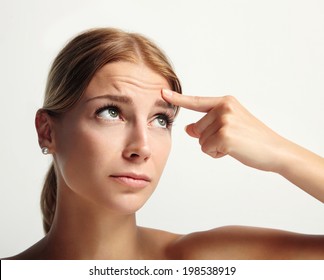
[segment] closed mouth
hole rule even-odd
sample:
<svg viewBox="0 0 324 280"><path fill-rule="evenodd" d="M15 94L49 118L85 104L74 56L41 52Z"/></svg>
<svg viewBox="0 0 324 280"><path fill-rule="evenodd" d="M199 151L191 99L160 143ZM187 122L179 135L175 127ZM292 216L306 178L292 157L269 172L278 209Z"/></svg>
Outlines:
<svg viewBox="0 0 324 280"><path fill-rule="evenodd" d="M151 181L151 179L147 176L142 174L128 173L118 173L120 174L116 174L110 175L110 177L115 179L118 182L131 187L135 187L141 188L147 186Z"/></svg>

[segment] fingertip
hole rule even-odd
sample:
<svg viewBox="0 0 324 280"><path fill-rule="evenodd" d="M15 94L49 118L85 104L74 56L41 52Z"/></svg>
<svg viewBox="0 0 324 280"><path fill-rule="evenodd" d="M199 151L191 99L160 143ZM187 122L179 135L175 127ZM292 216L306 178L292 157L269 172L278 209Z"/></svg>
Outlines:
<svg viewBox="0 0 324 280"><path fill-rule="evenodd" d="M173 91L172 91L168 89L162 89L162 93L163 97L170 98L172 98L173 94Z"/></svg>
<svg viewBox="0 0 324 280"><path fill-rule="evenodd" d="M190 124L186 126L185 129L186 133L192 137L197 138L198 138L201 136L197 134L194 129L194 124Z"/></svg>

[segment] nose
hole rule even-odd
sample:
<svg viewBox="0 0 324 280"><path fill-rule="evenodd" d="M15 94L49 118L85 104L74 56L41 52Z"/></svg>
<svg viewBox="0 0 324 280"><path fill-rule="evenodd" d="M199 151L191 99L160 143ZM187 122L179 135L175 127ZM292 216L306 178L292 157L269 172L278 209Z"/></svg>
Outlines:
<svg viewBox="0 0 324 280"><path fill-rule="evenodd" d="M145 125L139 124L134 124L128 132L125 147L123 151L123 157L128 160L137 163L145 162L146 161L150 158L151 154L151 148L149 144L148 129L146 123Z"/></svg>

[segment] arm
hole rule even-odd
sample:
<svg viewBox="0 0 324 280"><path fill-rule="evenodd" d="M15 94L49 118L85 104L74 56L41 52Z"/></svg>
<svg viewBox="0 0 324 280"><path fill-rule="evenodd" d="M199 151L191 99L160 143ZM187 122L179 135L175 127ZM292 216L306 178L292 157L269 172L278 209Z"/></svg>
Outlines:
<svg viewBox="0 0 324 280"><path fill-rule="evenodd" d="M286 139L287 144L286 145L285 154L282 158L282 162L280 166L276 172L280 174L291 182L319 200L324 204L324 159L321 157L287 140Z"/></svg>
<svg viewBox="0 0 324 280"><path fill-rule="evenodd" d="M251 227L233 226L227 226L203 232L197 232L181 237L176 243L173 249L176 258L183 259L234 259L267 260L299 259L303 260L310 259L324 259L324 237L319 235L307 235L278 230Z"/></svg>
<svg viewBox="0 0 324 280"><path fill-rule="evenodd" d="M187 133L191 136L199 139L202 151L211 156L217 158L229 155L238 160L244 164L257 169L275 172L283 176L291 182L321 201L324 202L324 159L317 155L293 143L277 134L248 112L235 98L230 96L220 97L204 97L184 96L168 90L163 90L163 98L169 103L189 109L207 113L204 117L195 123L188 125L186 128Z"/></svg>

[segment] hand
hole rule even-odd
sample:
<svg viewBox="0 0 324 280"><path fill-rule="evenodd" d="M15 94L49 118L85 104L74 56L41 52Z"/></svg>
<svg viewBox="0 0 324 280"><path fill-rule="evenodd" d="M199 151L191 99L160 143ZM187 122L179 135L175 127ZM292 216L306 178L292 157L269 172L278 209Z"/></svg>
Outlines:
<svg viewBox="0 0 324 280"><path fill-rule="evenodd" d="M272 171L277 171L280 165L280 159L285 147L289 142L277 134L252 115L232 96L218 97L209 97L185 96L169 90L163 90L163 98L168 102L174 105L183 107L192 110L206 113L200 120L186 127L186 132L193 137L198 138L203 152L215 158L219 158L224 156L229 155L248 166L263 170Z"/></svg>

